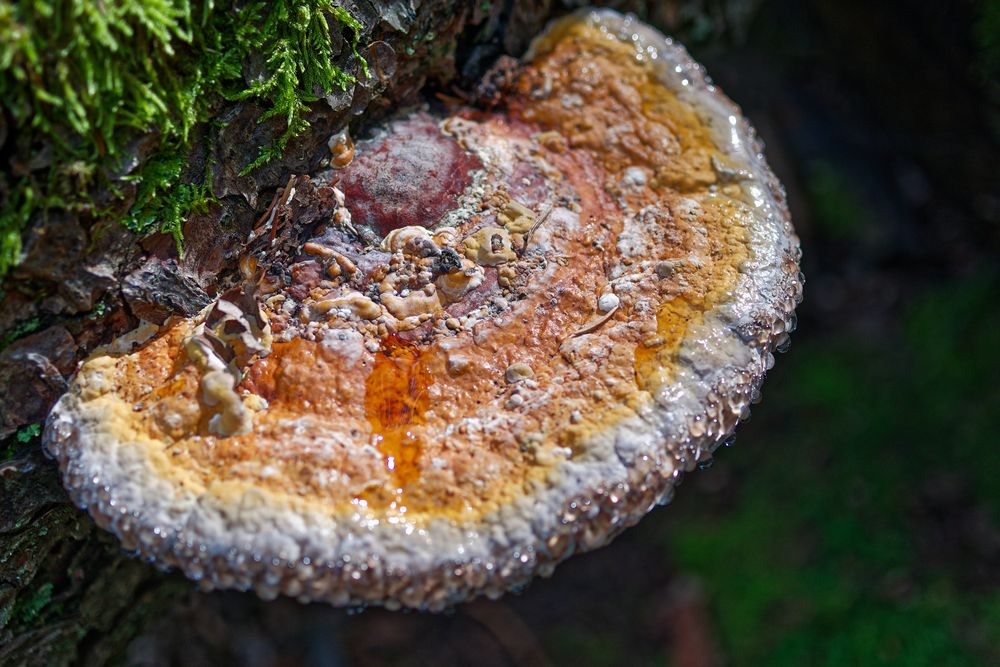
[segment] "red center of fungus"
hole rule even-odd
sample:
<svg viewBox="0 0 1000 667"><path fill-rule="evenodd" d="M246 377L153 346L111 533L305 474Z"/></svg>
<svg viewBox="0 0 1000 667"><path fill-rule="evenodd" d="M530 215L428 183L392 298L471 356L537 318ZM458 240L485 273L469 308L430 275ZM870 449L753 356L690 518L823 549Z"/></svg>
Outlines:
<svg viewBox="0 0 1000 667"><path fill-rule="evenodd" d="M477 157L465 151L456 140L442 133L436 122L425 114L416 114L392 124L387 134L359 143L357 156L344 171L338 186L344 191L354 224L369 226L382 236L395 229L407 226L431 227L449 211L456 208L459 197L471 183L471 171L483 167Z"/></svg>

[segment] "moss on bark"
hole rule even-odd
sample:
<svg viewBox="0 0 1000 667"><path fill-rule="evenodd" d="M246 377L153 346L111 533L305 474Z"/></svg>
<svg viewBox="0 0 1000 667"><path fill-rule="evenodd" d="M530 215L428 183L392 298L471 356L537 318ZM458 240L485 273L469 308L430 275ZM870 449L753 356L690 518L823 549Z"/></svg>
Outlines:
<svg viewBox="0 0 1000 667"><path fill-rule="evenodd" d="M245 174L282 154L290 140L307 128L306 104L355 82L355 76L334 64L342 40L349 45L361 74L368 68L356 51L362 25L333 0L284 0L217 5L213 0L27 0L15 2L0 1L0 98L13 122L12 132L31 158L32 146L48 146L48 168L4 175L4 204L0 209L0 276L16 262L21 249L21 235L36 209L54 207L88 210L92 205L86 192L94 187L115 189L119 180L139 182L139 195L122 222L140 235L154 230L170 233L180 247L182 223L194 212L203 210L212 197L203 179L187 178L183 168L194 128L227 100L258 100L262 106L261 121L274 117L284 118L286 129L243 170ZM149 131L158 137L143 165L124 175L130 159L128 144ZM251 53L257 58L256 65L246 66Z"/></svg>

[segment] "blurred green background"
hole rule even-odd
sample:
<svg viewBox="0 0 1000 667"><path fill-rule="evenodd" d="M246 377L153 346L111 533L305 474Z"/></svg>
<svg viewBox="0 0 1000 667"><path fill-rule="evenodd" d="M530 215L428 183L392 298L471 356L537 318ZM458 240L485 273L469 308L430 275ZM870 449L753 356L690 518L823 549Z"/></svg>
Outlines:
<svg viewBox="0 0 1000 667"><path fill-rule="evenodd" d="M719 451L715 465L688 477L671 506L657 510L607 548L569 560L551 577L497 602L474 602L442 616L367 611L357 614L284 600L266 604L246 595L181 592L167 614L155 620L130 644L127 660L135 665L528 665L708 667L718 665L1000 665L1000 460L994 435L1000 412L1000 11L1000 1L704 0L663 3L645 17L681 39L750 118L766 142L768 159L785 185L804 249L805 297L790 353L779 358L764 387L764 398L732 447Z"/></svg>

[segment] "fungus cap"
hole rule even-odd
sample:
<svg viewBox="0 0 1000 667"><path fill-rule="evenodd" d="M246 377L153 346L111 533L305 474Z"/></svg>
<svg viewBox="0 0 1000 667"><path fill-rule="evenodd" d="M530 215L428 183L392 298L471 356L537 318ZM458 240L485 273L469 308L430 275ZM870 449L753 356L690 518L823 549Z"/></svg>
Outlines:
<svg viewBox="0 0 1000 667"><path fill-rule="evenodd" d="M730 436L793 325L793 311L801 296L798 243L778 184L747 121L680 46L632 18L604 11L579 13L554 23L534 44L524 63L504 73L499 111L457 105L444 118L421 112L398 118L342 155L336 170L290 181L248 241L243 280L194 318L175 318L124 337L87 359L49 418L44 439L74 500L131 550L211 586L347 604L439 609L479 594L496 595L546 573L572 553L597 548L671 496L676 482Z"/></svg>

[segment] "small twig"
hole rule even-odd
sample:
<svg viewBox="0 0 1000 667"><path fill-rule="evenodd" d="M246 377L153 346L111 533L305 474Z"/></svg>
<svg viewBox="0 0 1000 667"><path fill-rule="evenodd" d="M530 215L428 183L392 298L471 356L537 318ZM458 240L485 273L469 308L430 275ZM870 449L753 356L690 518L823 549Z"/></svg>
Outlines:
<svg viewBox="0 0 1000 667"><path fill-rule="evenodd" d="M437 98L442 101L455 104L458 103L467 104L471 104L472 100L472 95L462 90L453 84L450 88L450 94L439 92L435 94Z"/></svg>
<svg viewBox="0 0 1000 667"><path fill-rule="evenodd" d="M0 464L0 478L6 477L12 474L29 472L35 468L36 464L34 460L28 456L10 459Z"/></svg>
<svg viewBox="0 0 1000 667"><path fill-rule="evenodd" d="M585 324L579 329L565 338L563 342L569 339L592 332L596 330L610 319L617 311L621 305L617 305L605 314Z"/></svg>
<svg viewBox="0 0 1000 667"><path fill-rule="evenodd" d="M273 221L274 214L282 207L288 204L295 191L294 185L296 182L297 178L294 174L290 176L289 180L284 189L281 196L282 202L273 210L271 220ZM275 242L277 229L276 225L271 224L271 235L270 242L273 247Z"/></svg>
<svg viewBox="0 0 1000 667"><path fill-rule="evenodd" d="M553 203L549 201L543 211L525 234L522 247L522 253L526 250L531 237L536 230L543 224L551 213L554 207Z"/></svg>
<svg viewBox="0 0 1000 667"><path fill-rule="evenodd" d="M258 220L248 240L248 244L255 241L271 226L278 208L283 205L287 204L287 200L283 202L296 180L296 175L291 175L288 182L283 190L276 193L268 207ZM272 243L274 235L272 232Z"/></svg>

